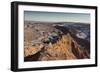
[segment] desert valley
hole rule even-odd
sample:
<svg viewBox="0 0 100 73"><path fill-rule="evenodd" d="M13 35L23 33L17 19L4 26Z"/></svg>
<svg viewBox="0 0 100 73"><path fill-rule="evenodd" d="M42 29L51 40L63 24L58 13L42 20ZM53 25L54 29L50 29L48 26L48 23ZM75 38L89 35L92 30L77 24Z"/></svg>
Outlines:
<svg viewBox="0 0 100 73"><path fill-rule="evenodd" d="M86 23L82 23L68 22L43 22L29 21L25 21L24 24L24 60L25 62L32 61L42 61L59 60L67 60L82 59L86 59L90 58L90 24Z"/></svg>

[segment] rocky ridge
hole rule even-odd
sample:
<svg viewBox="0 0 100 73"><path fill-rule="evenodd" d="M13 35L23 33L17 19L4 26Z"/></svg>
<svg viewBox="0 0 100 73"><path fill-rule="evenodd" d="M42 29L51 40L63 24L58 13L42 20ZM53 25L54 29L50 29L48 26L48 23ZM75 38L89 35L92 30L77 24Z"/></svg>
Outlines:
<svg viewBox="0 0 100 73"><path fill-rule="evenodd" d="M70 59L87 59L90 58L90 48L89 47L87 47L89 44L87 41L84 41L82 39L79 39L78 38L74 36L74 34L73 31L70 32L68 29L64 30L62 29L58 37L56 36L57 37L57 40L54 43L49 40L48 40L48 37L49 39L54 40L52 39L51 35L48 34L48 35L45 36L46 36L39 40L43 42L39 42L35 44L31 44L31 42L29 40L34 40L34 38L32 36L29 37L29 35L33 35L34 36L36 40L37 39L37 36L34 36L34 34L36 35L37 34L38 34L35 30L33 30L33 28L27 29L27 33L29 31L30 33L28 33L28 38L30 38L28 41L26 39L24 43L24 61L49 61L49 60L70 60ZM38 31L42 31L42 30L45 31L46 25L45 25L45 28L42 28L41 30L38 30ZM44 42L44 40L43 39L47 39L46 41L48 41L48 42ZM86 42L87 44L83 44L82 46L81 43L83 43ZM52 33L52 31L50 30L50 34ZM53 33L55 29L53 28ZM35 31L36 33L34 33L32 31ZM49 35L51 38L49 38ZM64 31L66 31L66 33ZM38 37L40 36L38 35ZM27 36L25 36L26 38ZM30 37L32 37L31 39ZM79 42L78 40L80 40ZM81 40L83 41L81 42ZM85 47L83 47L84 45ZM23 32L26 33L26 32ZM49 30L48 31L49 32ZM58 32L58 30L57 31ZM46 33L47 34L47 32ZM27 35L25 34L25 35ZM50 27L51 28L51 27ZM49 28L48 28L49 29ZM58 28L57 28L58 29ZM32 33L31 33L32 32ZM71 33L72 32L72 33ZM44 36L44 35L43 35ZM42 37L42 36L41 36Z"/></svg>

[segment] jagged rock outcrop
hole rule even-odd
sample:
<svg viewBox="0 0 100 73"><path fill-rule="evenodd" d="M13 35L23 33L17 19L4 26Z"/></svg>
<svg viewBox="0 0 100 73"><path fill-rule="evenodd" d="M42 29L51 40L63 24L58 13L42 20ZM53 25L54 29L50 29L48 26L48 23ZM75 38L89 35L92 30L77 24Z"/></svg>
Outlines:
<svg viewBox="0 0 100 73"><path fill-rule="evenodd" d="M82 48L82 46L76 42L72 36L68 33L69 34L63 35L62 36L56 43L52 43L41 45L37 45L37 46L25 49L25 53L26 61L30 60L31 58L31 61L37 61L35 60L39 61L40 59L40 61L55 60L63 60L78 59L82 59L89 58L89 53L86 49ZM38 58L37 56L38 54Z"/></svg>
<svg viewBox="0 0 100 73"><path fill-rule="evenodd" d="M90 42L89 38L87 41L87 34L84 33L78 29L78 26L76 29L76 26L72 28L73 25L69 26L65 26L61 23L55 23L57 24L51 23L32 23L31 25L27 23L27 24L24 29L24 61L40 61L57 60L62 60L79 59L85 59L90 58ZM87 27L87 25L80 24L81 28L86 28L81 30L89 29Z"/></svg>

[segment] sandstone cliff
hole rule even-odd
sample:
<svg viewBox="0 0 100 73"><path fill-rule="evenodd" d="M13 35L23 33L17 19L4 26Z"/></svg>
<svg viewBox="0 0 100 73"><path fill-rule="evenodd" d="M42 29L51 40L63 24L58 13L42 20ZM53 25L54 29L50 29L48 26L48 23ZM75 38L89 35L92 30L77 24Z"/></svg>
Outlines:
<svg viewBox="0 0 100 73"><path fill-rule="evenodd" d="M59 38L60 39L56 41L56 43L41 44L40 44L33 46L29 47L25 47L24 53L25 61L40 61L55 60L63 60L78 59L83 59L90 58L90 54L88 50L90 48L86 47L84 48L79 44L80 43L76 41L74 37L72 37L70 33L66 33L68 34L64 34Z"/></svg>

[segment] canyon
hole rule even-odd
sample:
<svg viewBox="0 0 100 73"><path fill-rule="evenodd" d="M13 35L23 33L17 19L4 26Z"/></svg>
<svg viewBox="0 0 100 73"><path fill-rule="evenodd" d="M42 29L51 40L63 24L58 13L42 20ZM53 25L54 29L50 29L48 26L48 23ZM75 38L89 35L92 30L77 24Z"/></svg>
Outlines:
<svg viewBox="0 0 100 73"><path fill-rule="evenodd" d="M81 31L80 30L71 28L64 27L63 23L28 23L28 21L26 25L25 23L24 34L24 60L25 62L30 61L42 61L59 60L66 60L83 59L89 59L90 57L90 42L86 39L83 38L83 39L76 36L77 32ZM88 24L83 24L81 25L85 26L83 25L88 26Z"/></svg>

